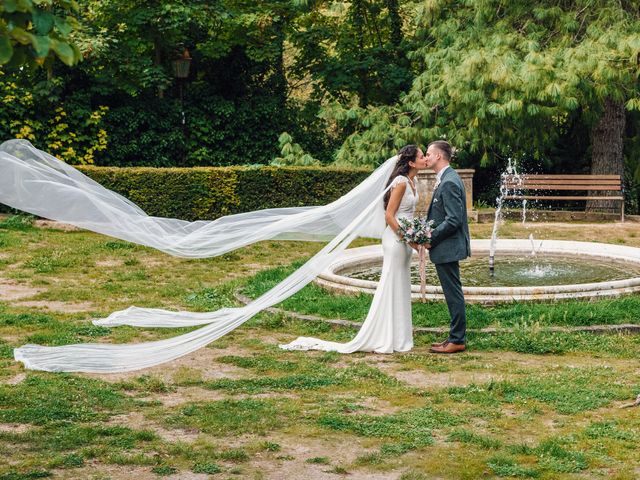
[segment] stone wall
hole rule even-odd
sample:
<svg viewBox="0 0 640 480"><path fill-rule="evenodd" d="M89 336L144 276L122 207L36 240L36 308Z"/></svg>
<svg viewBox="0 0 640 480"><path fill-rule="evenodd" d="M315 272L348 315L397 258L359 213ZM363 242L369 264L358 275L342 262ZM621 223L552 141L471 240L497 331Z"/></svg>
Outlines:
<svg viewBox="0 0 640 480"><path fill-rule="evenodd" d="M417 185L419 198L417 208L417 213L424 214L427 210L430 203L436 176L432 170L420 170L417 177L418 181ZM466 204L469 218L473 219L477 219L477 212L472 211L473 205L473 181L474 169L455 169L460 176L465 186L466 196Z"/></svg>

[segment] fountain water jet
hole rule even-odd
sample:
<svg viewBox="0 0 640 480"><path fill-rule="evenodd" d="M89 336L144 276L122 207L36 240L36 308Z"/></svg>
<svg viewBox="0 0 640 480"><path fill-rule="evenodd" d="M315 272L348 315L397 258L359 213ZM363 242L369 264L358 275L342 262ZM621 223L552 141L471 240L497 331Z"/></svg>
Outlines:
<svg viewBox="0 0 640 480"><path fill-rule="evenodd" d="M512 158L508 158L508 163L506 171L501 174L500 189L500 194L496 199L497 204L491 238L491 241L489 251L489 270L491 275L493 276L495 271L495 253L497 237L499 225L502 221L502 210L505 197L508 195L509 191L504 180L508 176L512 176L518 185L522 183L522 179L515 166L512 162ZM523 217L523 224L524 222L524 215Z"/></svg>

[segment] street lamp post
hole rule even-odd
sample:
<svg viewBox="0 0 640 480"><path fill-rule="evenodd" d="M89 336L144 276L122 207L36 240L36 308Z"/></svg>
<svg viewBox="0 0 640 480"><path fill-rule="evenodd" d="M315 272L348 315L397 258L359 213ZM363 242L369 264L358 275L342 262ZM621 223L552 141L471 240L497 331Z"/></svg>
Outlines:
<svg viewBox="0 0 640 480"><path fill-rule="evenodd" d="M179 87L179 93L181 105L182 124L184 129L186 123L184 110L183 93L183 83L189 75L190 65L192 60L189 53L188 49L185 49L181 56L174 60L172 64L173 68L174 77L178 79Z"/></svg>

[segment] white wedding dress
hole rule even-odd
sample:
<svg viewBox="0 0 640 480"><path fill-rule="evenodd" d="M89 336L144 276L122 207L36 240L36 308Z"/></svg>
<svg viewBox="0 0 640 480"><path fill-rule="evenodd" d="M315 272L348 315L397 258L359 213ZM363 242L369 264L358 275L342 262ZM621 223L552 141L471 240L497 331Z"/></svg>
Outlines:
<svg viewBox="0 0 640 480"><path fill-rule="evenodd" d="M406 245L399 243L385 226L383 199L389 178L398 158L389 158L351 191L327 205L268 209L226 216L210 221L188 221L150 216L128 199L103 187L72 167L23 140L10 140L0 144L0 202L20 210L128 241L151 247L175 256L187 258L204 258L216 256L262 240L310 240L328 242L319 252L281 282L247 305L208 312L175 311L158 308L131 307L92 321L96 326L115 327L121 325L150 328L201 327L187 333L160 340L127 344L89 343L55 346L26 344L14 350L14 358L32 370L107 373L133 371L168 362L201 348L242 325L258 313L294 295L336 260L356 237L382 238L385 251L385 269L380 290L371 308L371 316L358 338L362 338L361 346L380 351L407 350L411 345L408 263L410 251ZM408 187L398 215L411 216L416 200Z"/></svg>
<svg viewBox="0 0 640 480"><path fill-rule="evenodd" d="M380 280L367 316L355 338L347 343L332 342L310 337L301 337L290 343L279 347L288 350L314 350L335 351L341 353L352 353L358 351L382 353L404 352L412 349L413 345L412 327L410 266L413 249L406 244L399 241L397 236L388 225L382 234L383 264ZM397 176L391 184L391 189L403 182L407 185L396 215L396 219L403 218L412 219L417 201L417 194L408 178L403 176Z"/></svg>

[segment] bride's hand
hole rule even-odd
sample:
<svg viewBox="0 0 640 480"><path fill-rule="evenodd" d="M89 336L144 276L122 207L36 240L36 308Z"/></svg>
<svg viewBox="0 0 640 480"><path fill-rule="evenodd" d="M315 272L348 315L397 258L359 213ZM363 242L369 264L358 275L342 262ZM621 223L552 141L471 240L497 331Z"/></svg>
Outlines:
<svg viewBox="0 0 640 480"><path fill-rule="evenodd" d="M411 242L410 244L409 242L410 247L417 251L419 251L420 247L421 246L416 243Z"/></svg>

